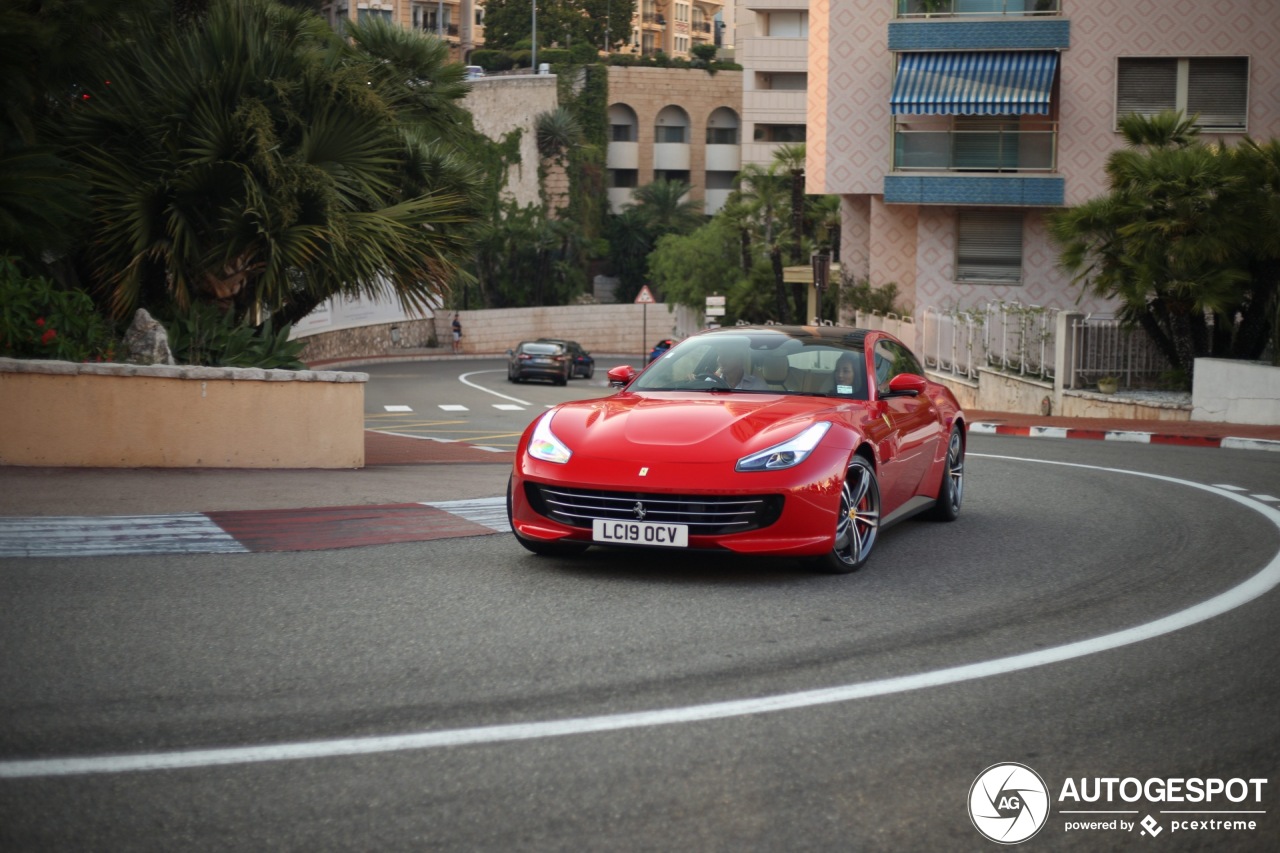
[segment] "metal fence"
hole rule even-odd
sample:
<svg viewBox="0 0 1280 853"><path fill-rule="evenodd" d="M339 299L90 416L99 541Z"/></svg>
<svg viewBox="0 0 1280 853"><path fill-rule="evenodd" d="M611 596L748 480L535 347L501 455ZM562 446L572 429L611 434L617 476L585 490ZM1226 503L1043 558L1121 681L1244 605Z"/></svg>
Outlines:
<svg viewBox="0 0 1280 853"><path fill-rule="evenodd" d="M925 308L921 314L919 349L927 367L976 381L979 368L986 367L1024 376L1048 380L1056 375L1055 357L1057 309L996 301L983 308L965 310Z"/></svg>
<svg viewBox="0 0 1280 853"><path fill-rule="evenodd" d="M1087 316L1072 321L1070 330L1073 340L1074 366L1064 387L1073 388L1094 384L1102 377L1115 377L1122 388L1155 384L1172 369L1172 363L1141 329L1127 328L1117 319Z"/></svg>

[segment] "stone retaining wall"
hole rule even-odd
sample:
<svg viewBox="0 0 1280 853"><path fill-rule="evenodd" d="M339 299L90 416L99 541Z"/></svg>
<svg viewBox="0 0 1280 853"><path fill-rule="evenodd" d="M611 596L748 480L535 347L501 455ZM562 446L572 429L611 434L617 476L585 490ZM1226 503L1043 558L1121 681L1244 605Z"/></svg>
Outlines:
<svg viewBox="0 0 1280 853"><path fill-rule="evenodd" d="M358 468L364 465L363 421L365 373L107 364L0 359L0 465L69 467Z"/></svg>
<svg viewBox="0 0 1280 853"><path fill-rule="evenodd" d="M462 353L473 355L499 355L523 340L550 337L577 340L588 352L606 354L646 353L660 338L682 338L702 329L702 315L691 308L658 304L646 306L630 304L603 304L458 311L463 328ZM451 352L451 313L442 311L432 320L408 320L308 335L301 359L310 364L392 356L409 356L414 351L436 348L445 353Z"/></svg>

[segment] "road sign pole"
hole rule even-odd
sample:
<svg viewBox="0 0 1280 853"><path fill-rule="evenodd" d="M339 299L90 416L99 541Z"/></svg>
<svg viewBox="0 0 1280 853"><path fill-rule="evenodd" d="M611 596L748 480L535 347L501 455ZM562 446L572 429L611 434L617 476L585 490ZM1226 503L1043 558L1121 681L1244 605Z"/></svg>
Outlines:
<svg viewBox="0 0 1280 853"><path fill-rule="evenodd" d="M647 285L643 285L639 293L633 303L642 305L642 360L646 359L648 350L645 348L648 337L647 328L647 305L656 301L652 293Z"/></svg>

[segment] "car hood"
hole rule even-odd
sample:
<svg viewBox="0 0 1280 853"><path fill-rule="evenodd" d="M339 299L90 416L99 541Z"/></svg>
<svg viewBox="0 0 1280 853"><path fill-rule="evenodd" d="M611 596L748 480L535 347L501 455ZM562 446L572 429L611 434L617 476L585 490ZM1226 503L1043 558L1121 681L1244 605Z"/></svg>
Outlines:
<svg viewBox="0 0 1280 853"><path fill-rule="evenodd" d="M838 411L850 405L827 398L750 393L623 393L608 398L565 404L555 409L551 431L579 457L647 462L695 462L736 461L739 457L791 438L816 421L833 420Z"/></svg>

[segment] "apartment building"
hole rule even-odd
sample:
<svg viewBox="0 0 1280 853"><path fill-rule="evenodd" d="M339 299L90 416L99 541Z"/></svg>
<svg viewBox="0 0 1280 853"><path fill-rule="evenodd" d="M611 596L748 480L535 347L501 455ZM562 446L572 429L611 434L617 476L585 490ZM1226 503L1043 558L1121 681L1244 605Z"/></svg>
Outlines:
<svg viewBox="0 0 1280 853"><path fill-rule="evenodd" d="M813 0L810 6L807 178L810 191L842 196L842 260L846 269L878 286L895 281L910 306L963 309L999 300L1086 311L1109 311L1106 302L1086 297L1057 266L1058 251L1046 231L1046 213L1105 193L1107 157L1124 143L1116 127L1119 116L1175 108L1198 114L1203 136L1234 144L1247 134L1260 139L1280 137L1280 10L1274 0Z"/></svg>
<svg viewBox="0 0 1280 853"><path fill-rule="evenodd" d="M718 0L637 0L636 12L632 22L630 43L624 44L620 52L654 56L660 52L675 58L689 58L693 47L700 44L718 44L716 19L724 4Z"/></svg>
<svg viewBox="0 0 1280 853"><path fill-rule="evenodd" d="M774 152L783 144L806 143L808 74L809 0L735 0L734 60L743 67L742 162L766 166L773 161Z"/></svg>
<svg viewBox="0 0 1280 853"><path fill-rule="evenodd" d="M685 181L691 185L689 196L704 203L704 212L711 215L724 205L741 165L740 144L741 137L742 71L720 71L713 75L697 69L610 66L609 71L609 138L606 163L610 209L617 214L630 203L632 190L660 179Z"/></svg>
<svg viewBox="0 0 1280 853"><path fill-rule="evenodd" d="M449 44L451 61L465 62L471 51L484 44L484 0L347 0L335 0L321 6L321 12L336 29L340 29L343 21L379 17L401 26L438 35Z"/></svg>

